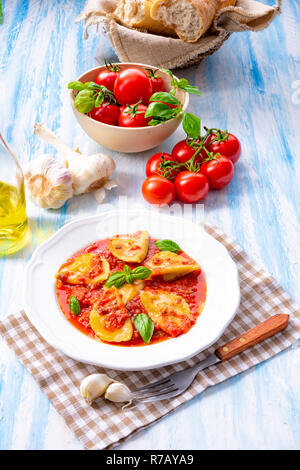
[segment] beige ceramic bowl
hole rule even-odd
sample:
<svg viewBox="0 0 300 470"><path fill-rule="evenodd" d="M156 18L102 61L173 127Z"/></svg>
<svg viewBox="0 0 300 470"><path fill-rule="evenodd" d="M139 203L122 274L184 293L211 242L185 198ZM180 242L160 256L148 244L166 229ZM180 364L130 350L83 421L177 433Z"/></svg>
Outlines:
<svg viewBox="0 0 300 470"><path fill-rule="evenodd" d="M181 121L180 117L175 118L157 126L152 126L136 128L127 128L114 126L99 122L77 111L73 104L75 94L73 90L71 94L72 107L76 118L82 128L90 138L105 147L118 152L127 153L133 153L145 151L158 146L174 133ZM80 76L77 80L82 82L93 81L101 70L105 69L105 65L92 69ZM184 111L187 109L189 101L189 95L182 90L178 90L176 96L180 101ZM134 67L142 69L147 68L157 68L148 65L133 63L120 63L119 65L122 70L130 67ZM161 71L160 73L165 83L166 90L170 90L171 86L170 84L171 80L170 76L166 73Z"/></svg>

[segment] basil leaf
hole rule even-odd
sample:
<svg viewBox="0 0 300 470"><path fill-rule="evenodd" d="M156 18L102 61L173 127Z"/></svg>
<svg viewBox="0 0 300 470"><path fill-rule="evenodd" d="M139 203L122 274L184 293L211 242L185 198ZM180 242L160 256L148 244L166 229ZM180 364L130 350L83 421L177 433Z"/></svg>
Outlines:
<svg viewBox="0 0 300 470"><path fill-rule="evenodd" d="M130 273L128 274L126 274L125 277L126 283L131 284L133 284L134 280L134 278L132 274Z"/></svg>
<svg viewBox="0 0 300 470"><path fill-rule="evenodd" d="M126 274L130 273L131 271L129 266L128 265L124 265L123 272Z"/></svg>
<svg viewBox="0 0 300 470"><path fill-rule="evenodd" d="M76 316L80 314L81 310L80 304L78 300L75 296L71 295L69 299L69 307L73 314Z"/></svg>
<svg viewBox="0 0 300 470"><path fill-rule="evenodd" d="M175 109L170 108L167 104L155 102L151 102L147 109L145 113L145 117L158 117L163 120L168 120L172 118L178 113L179 109L180 108L173 108Z"/></svg>
<svg viewBox="0 0 300 470"><path fill-rule="evenodd" d="M142 280L146 279L152 274L152 270L148 268L145 266L140 266L135 268L131 271L131 275L135 278L133 279L138 279Z"/></svg>
<svg viewBox="0 0 300 470"><path fill-rule="evenodd" d="M106 88L99 85L94 82L87 82L86 84L85 82L86 88L86 89L91 90L102 90L102 88Z"/></svg>
<svg viewBox="0 0 300 470"><path fill-rule="evenodd" d="M194 139L200 137L201 133L201 123L200 119L196 116L190 113L185 113L183 119L182 125L184 130L188 136Z"/></svg>
<svg viewBox="0 0 300 470"><path fill-rule="evenodd" d="M149 126L154 126L164 123L162 122L166 122L165 121L157 119L151 119L148 123Z"/></svg>
<svg viewBox="0 0 300 470"><path fill-rule="evenodd" d="M0 0L0 24L4 23L3 22L3 13L2 0Z"/></svg>
<svg viewBox="0 0 300 470"><path fill-rule="evenodd" d="M134 317L133 321L136 328L139 332L142 338L146 344L150 344L149 343L152 337L154 329L154 324L153 322L148 315L144 314L139 314Z"/></svg>
<svg viewBox="0 0 300 470"><path fill-rule="evenodd" d="M131 271L129 266L125 265L122 272L116 272L110 275L105 284L108 288L114 286L118 288L122 287L125 283L133 284L135 279L146 279L151 275L152 271L148 268L144 266L140 266L135 268Z"/></svg>
<svg viewBox="0 0 300 470"><path fill-rule="evenodd" d="M172 105L176 105L180 104L179 100L174 96L169 93L165 92L158 92L156 93L155 93L151 96L150 101L157 101L170 104Z"/></svg>
<svg viewBox="0 0 300 470"><path fill-rule="evenodd" d="M68 89L71 89L80 91L85 89L86 88L86 84L83 83L79 81L70 81L68 85Z"/></svg>
<svg viewBox="0 0 300 470"><path fill-rule="evenodd" d="M183 78L178 81L177 86L181 89L189 93L195 94L197 95L201 95L201 94L197 87L189 84L188 80L187 80Z"/></svg>
<svg viewBox="0 0 300 470"><path fill-rule="evenodd" d="M116 272L112 274L111 274L107 280L105 284L108 287L110 287L114 286L117 288L119 288L123 286L126 282L126 276L124 272Z"/></svg>
<svg viewBox="0 0 300 470"><path fill-rule="evenodd" d="M79 91L74 100L74 105L76 109L80 112L85 114L91 111L95 106L95 99L93 90L90 90L84 89L80 91Z"/></svg>
<svg viewBox="0 0 300 470"><path fill-rule="evenodd" d="M157 240L155 243L155 244L159 249L161 251L168 251L172 252L177 253L181 251L181 249L178 244L172 241L172 240L165 239L163 240Z"/></svg>
<svg viewBox="0 0 300 470"><path fill-rule="evenodd" d="M127 265L125 265L123 269L123 272L125 276L125 281L130 284L132 284L134 282L134 278L132 274L129 266Z"/></svg>
<svg viewBox="0 0 300 470"><path fill-rule="evenodd" d="M102 105L104 101L104 97L103 94L99 93L96 97L95 103L95 107L97 108L101 106Z"/></svg>
<svg viewBox="0 0 300 470"><path fill-rule="evenodd" d="M171 70L162 68L160 69L163 73L164 72L170 75L171 78L173 78L173 74Z"/></svg>

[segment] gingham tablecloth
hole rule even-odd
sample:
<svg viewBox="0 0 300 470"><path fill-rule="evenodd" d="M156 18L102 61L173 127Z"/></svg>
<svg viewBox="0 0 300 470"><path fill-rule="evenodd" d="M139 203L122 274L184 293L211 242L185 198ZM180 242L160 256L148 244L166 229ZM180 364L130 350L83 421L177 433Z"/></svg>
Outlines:
<svg viewBox="0 0 300 470"><path fill-rule="evenodd" d="M218 342L210 348L187 361L151 371L119 372L77 362L51 347L40 335L30 322L23 311L15 315L10 315L0 323L0 332L19 359L30 372L68 426L87 449L102 449L114 447L140 430L154 423L210 386L217 384L271 357L288 347L300 338L300 311L291 298L270 274L260 267L232 240L218 229L205 225L206 230L228 249L239 270L241 293L241 303L238 313ZM289 327L284 331L228 361L209 368L199 373L190 388L181 395L170 400L140 405L123 410L120 406L100 398L90 407L80 395L79 388L80 382L86 375L96 372L105 372L113 378L124 382L133 389L195 364L214 352L217 347L243 333L276 313L290 314Z"/></svg>

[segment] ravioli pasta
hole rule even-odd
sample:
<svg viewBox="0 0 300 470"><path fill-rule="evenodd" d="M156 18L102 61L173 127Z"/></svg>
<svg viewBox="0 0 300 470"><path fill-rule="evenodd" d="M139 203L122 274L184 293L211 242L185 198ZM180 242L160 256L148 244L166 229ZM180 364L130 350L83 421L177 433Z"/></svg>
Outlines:
<svg viewBox="0 0 300 470"><path fill-rule="evenodd" d="M78 256L73 260L64 264L60 269L56 276L58 279L63 280L71 284L98 284L104 281L108 278L110 271L110 267L108 261L96 254L89 253L85 253Z"/></svg>
<svg viewBox="0 0 300 470"><path fill-rule="evenodd" d="M146 266L152 270L153 275L161 275L163 279L167 281L176 279L194 271L200 269L200 266L192 260L188 260L188 259L184 257L169 251L163 251L156 254L151 258L147 261Z"/></svg>
<svg viewBox="0 0 300 470"><path fill-rule="evenodd" d="M155 245L157 240L151 237L147 231L142 230L132 234L116 235L108 239L96 241L70 257L59 269L56 275L56 288L58 303L67 320L83 333L95 340L112 344L132 347L155 343L187 333L196 322L204 306L206 294L205 278L198 263L179 249L178 253L163 251L164 243ZM74 302L75 297L78 308L71 310L70 299Z"/></svg>

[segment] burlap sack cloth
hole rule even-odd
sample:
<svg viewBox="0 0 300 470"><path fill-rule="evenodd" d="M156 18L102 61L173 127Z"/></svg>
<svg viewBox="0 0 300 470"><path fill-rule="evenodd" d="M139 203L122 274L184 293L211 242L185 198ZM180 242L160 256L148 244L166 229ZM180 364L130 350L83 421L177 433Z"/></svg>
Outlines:
<svg viewBox="0 0 300 470"><path fill-rule="evenodd" d="M0 323L0 332L19 359L30 372L68 426L87 449L103 449L113 447L142 429L157 421L182 404L190 400L208 387L219 383L273 356L291 345L300 338L300 311L293 301L272 276L250 259L246 253L232 240L218 229L205 225L206 230L226 247L235 261L239 270L241 293L241 303L237 315L216 344L192 359L175 365L149 371L129 372L119 372L111 370L104 370L95 366L80 363L66 356L46 343L29 321L24 312L9 316ZM138 404L135 408L122 410L122 406L116 405L101 398L96 401L93 406L89 406L81 396L79 390L80 381L87 375L96 372L105 372L116 380L124 381L129 387L133 389L166 376L171 373L188 367L203 359L214 352L215 348L239 335L277 313L290 314L289 327L284 331L228 361L206 369L199 373L191 386L181 395L172 399L150 404Z"/></svg>
<svg viewBox="0 0 300 470"><path fill-rule="evenodd" d="M164 37L127 28L117 23L110 15L118 0L87 0L85 7L77 21L85 21L85 36L90 25L102 23L113 47L118 57L121 62L132 62L148 64L159 67L173 69L187 66L199 63L202 59L216 51L233 32L252 31L260 31L268 27L271 22L280 12L281 0L277 0L273 8L260 2L249 0L238 0L236 6L224 8L218 12L210 29L197 43L186 43L178 39ZM104 63L100 53L100 62ZM101 51L101 42L98 47Z"/></svg>

